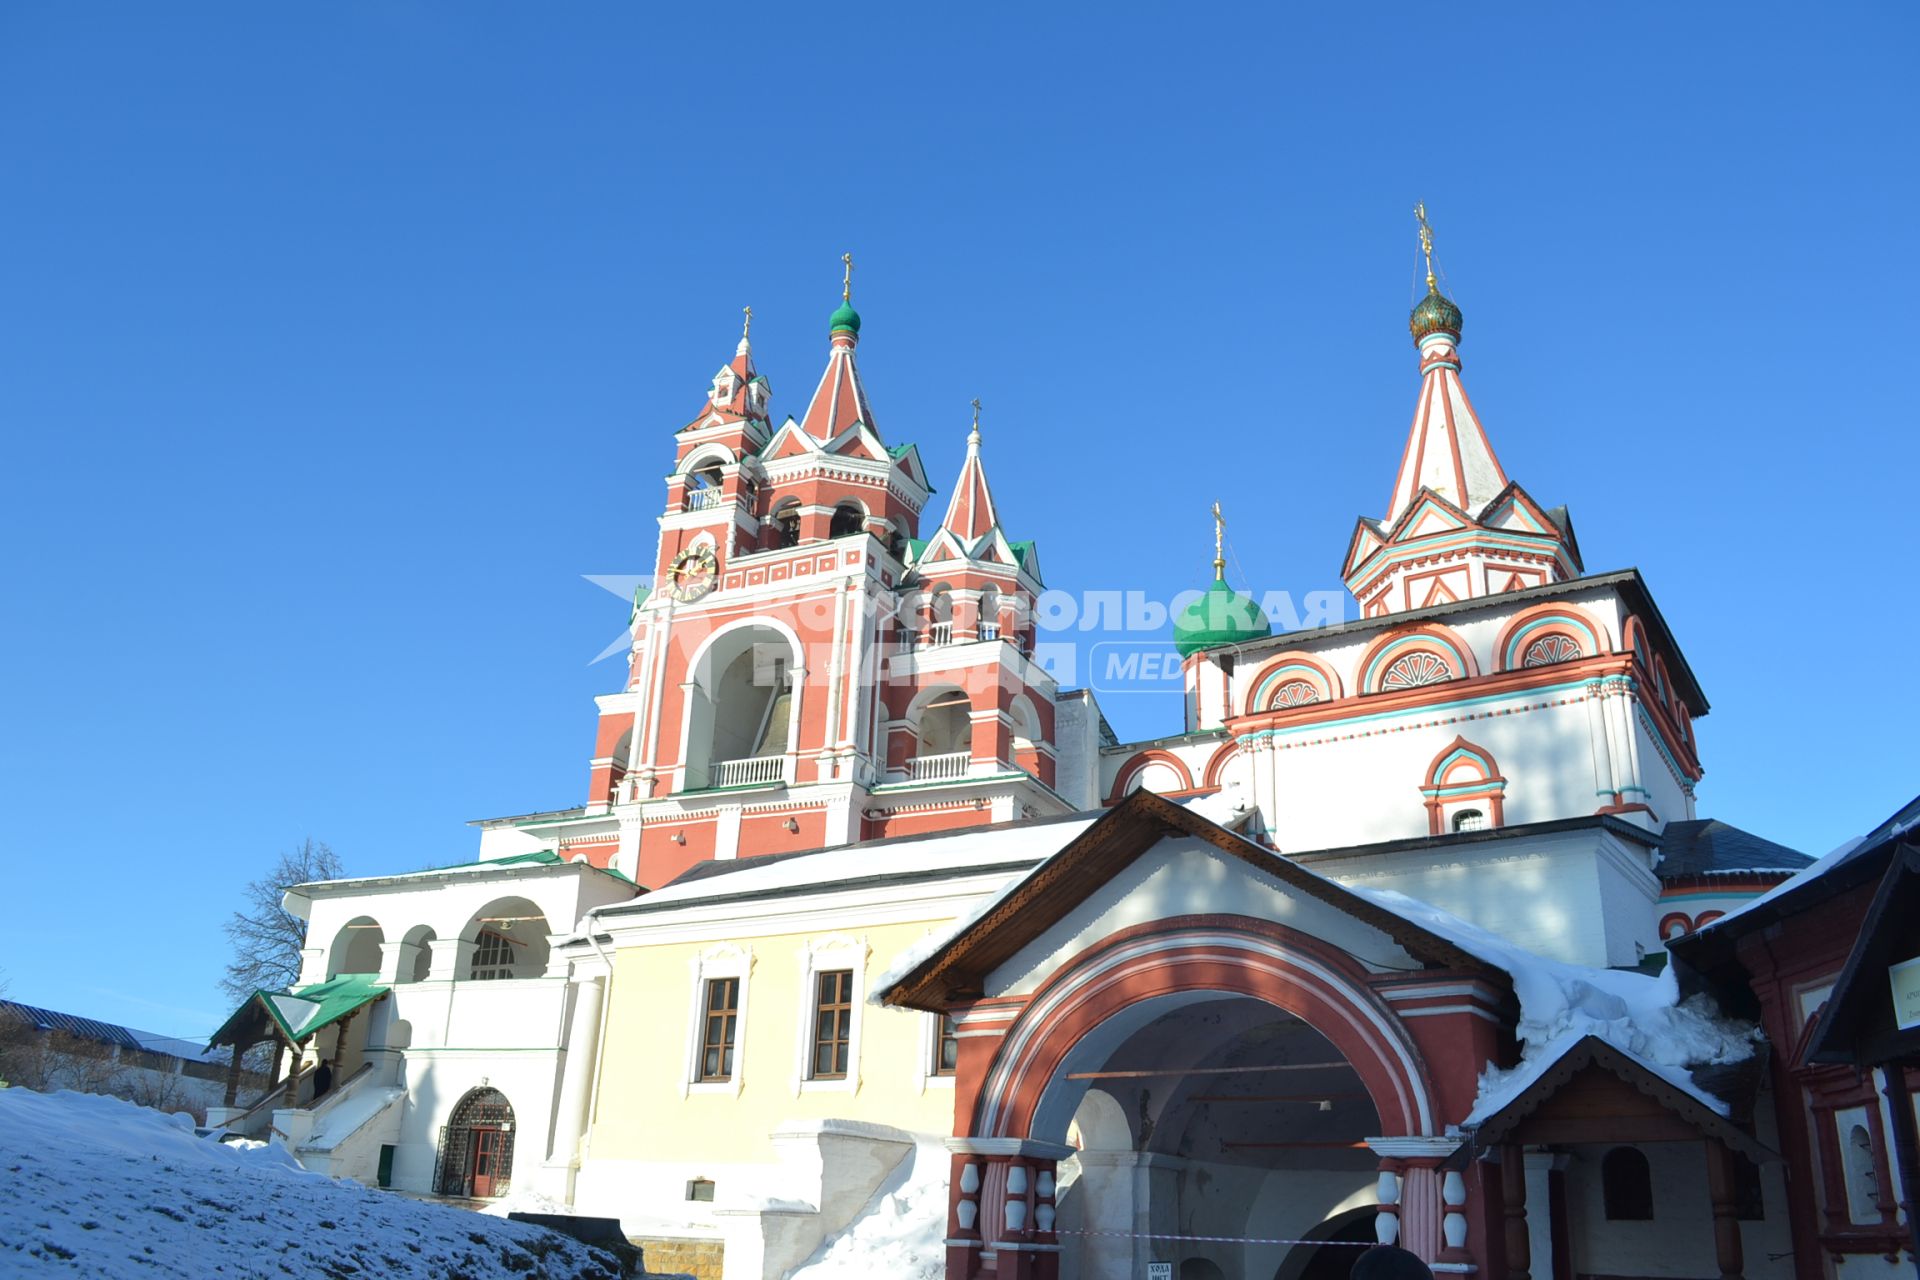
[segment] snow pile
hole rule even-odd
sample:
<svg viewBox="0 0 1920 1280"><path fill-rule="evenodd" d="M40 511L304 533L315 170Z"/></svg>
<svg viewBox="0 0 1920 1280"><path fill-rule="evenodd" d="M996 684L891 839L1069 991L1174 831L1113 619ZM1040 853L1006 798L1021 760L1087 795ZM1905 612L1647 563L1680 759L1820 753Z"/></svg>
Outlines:
<svg viewBox="0 0 1920 1280"><path fill-rule="evenodd" d="M77 1276L95 1280L230 1277L236 1280L379 1276L402 1280L444 1280L450 1276L528 1280L615 1280L620 1268L611 1256L542 1229L398 1197L302 1170L279 1144L222 1143L195 1136L187 1116L169 1116L110 1097L73 1093L41 1094L17 1088L0 1090L0 1273L10 1276Z"/></svg>
<svg viewBox="0 0 1920 1280"><path fill-rule="evenodd" d="M940 1280L946 1274L945 1231L947 1221L950 1157L943 1145L921 1142L844 1231L826 1241L805 1264L787 1273L787 1280Z"/></svg>
<svg viewBox="0 0 1920 1280"><path fill-rule="evenodd" d="M1750 1058L1758 1031L1752 1024L1725 1017L1704 994L1680 1003L1676 975L1670 966L1658 976L1570 964L1541 957L1431 905L1397 892L1348 886L1353 891L1508 973L1520 1005L1517 1035L1523 1044L1521 1062L1509 1069L1488 1066L1481 1075L1476 1103L1465 1124L1472 1126L1499 1111L1586 1036L1596 1036L1723 1116L1727 1104L1693 1084L1688 1067Z"/></svg>

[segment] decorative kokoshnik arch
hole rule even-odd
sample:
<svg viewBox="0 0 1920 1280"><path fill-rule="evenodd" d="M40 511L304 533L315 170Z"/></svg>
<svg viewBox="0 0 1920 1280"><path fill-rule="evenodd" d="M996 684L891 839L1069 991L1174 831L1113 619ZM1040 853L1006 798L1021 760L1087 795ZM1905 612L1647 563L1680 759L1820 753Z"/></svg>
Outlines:
<svg viewBox="0 0 1920 1280"><path fill-rule="evenodd" d="M1423 1058L1403 1022L1367 982L1367 973L1352 959L1311 937L1277 923L1240 916L1191 916L1146 923L1114 934L1069 961L1037 991L1007 1031L984 1080L974 1111L973 1136L1062 1142L1078 1096L1061 1087L1077 1056L1104 1056L1114 1041L1175 1004L1208 997L1249 997L1294 1015L1335 1045L1360 1077L1378 1112L1384 1137L1434 1134L1439 1126L1432 1087Z"/></svg>

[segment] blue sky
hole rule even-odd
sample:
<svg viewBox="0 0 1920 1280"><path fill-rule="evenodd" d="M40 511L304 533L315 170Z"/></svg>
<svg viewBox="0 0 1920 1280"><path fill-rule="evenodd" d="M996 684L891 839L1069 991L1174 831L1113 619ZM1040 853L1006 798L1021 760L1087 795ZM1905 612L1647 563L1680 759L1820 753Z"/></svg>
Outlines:
<svg viewBox="0 0 1920 1280"><path fill-rule="evenodd" d="M884 436L918 442L943 488L960 465L970 398L984 399L987 461L1011 536L1039 538L1052 586L1171 593L1207 580L1210 501L1226 505L1241 585L1300 592L1333 588L1354 517L1384 511L1417 380L1404 320L1417 283L1414 200L1432 210L1448 284L1466 314L1465 377L1507 470L1545 502L1571 504L1590 570L1640 566L1709 694L1700 810L1816 853L1871 825L1916 790L1906 647L1916 628L1912 312L1920 291L1912 6L1245 6L696 6L361 3L314 7L17 3L0 8L0 529L8 625L0 629L0 771L13 916L0 955L13 998L185 1035L218 1021L223 921L244 882L279 850L315 836L367 874L471 857L470 818L577 804L584 792L596 694L618 687L615 664L588 665L624 622L623 606L580 575L647 572L673 430L690 417L748 302L777 417L800 412L823 363L842 250L857 254L862 367ZM1123 736L1175 728L1177 699L1108 698Z"/></svg>

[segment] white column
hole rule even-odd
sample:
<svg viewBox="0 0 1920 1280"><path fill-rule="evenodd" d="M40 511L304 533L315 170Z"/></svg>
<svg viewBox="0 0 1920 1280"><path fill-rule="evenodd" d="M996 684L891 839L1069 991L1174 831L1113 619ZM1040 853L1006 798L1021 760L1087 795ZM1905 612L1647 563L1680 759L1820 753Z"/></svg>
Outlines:
<svg viewBox="0 0 1920 1280"><path fill-rule="evenodd" d="M1564 1155L1541 1151L1527 1151L1524 1156L1526 1203L1530 1206L1527 1219L1533 1275L1551 1278L1554 1252L1550 1186L1551 1173L1564 1168L1568 1158Z"/></svg>
<svg viewBox="0 0 1920 1280"><path fill-rule="evenodd" d="M551 1159L571 1163L575 1157L581 1135L585 1132L591 1100L593 1066L597 1056L602 1006L603 977L592 976L573 983L573 1008L561 1089L552 1140Z"/></svg>
<svg viewBox="0 0 1920 1280"><path fill-rule="evenodd" d="M428 943L431 956L428 981L465 980L470 973L477 942L459 938L441 939L435 938Z"/></svg>

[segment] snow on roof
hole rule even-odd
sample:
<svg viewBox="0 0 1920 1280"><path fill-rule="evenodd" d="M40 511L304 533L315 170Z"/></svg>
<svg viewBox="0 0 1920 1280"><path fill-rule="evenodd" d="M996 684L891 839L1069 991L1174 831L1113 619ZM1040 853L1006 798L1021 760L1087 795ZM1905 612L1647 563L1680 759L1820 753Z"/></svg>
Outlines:
<svg viewBox="0 0 1920 1280"><path fill-rule="evenodd" d="M170 1116L111 1097L64 1092L45 1095L16 1087L0 1091L0 1165L12 1170L0 1184L0 1249L9 1276L85 1276L97 1280L195 1280L223 1268L228 1274L376 1275L396 1280L439 1280L458 1273L479 1280L587 1280L619 1272L611 1256L538 1227L483 1217L458 1208L416 1201L300 1169L282 1145L197 1138L186 1115Z"/></svg>
<svg viewBox="0 0 1920 1280"><path fill-rule="evenodd" d="M1594 968L1541 957L1438 908L1398 892L1349 886L1354 892L1418 924L1509 975L1521 1007L1516 1036L1522 1043L1521 1062L1508 1069L1488 1065L1482 1072L1476 1102L1466 1122L1469 1128L1497 1112L1536 1080L1586 1036L1595 1036L1722 1116L1728 1113L1727 1103L1693 1084L1688 1067L1743 1060L1751 1056L1757 1028L1722 1014L1707 995L1697 995L1682 1002L1672 966L1656 976L1633 971Z"/></svg>
<svg viewBox="0 0 1920 1280"><path fill-rule="evenodd" d="M1824 876L1848 860L1864 843L1864 837L1856 837L1843 843L1830 852L1763 893L1744 902L1697 929L1696 933L1703 934Z"/></svg>
<svg viewBox="0 0 1920 1280"><path fill-rule="evenodd" d="M707 900L840 884L863 879L908 873L1002 867L1013 869L1041 859L1066 845L1097 820L1098 815L1077 815L1067 820L1024 823L859 844L782 858L743 860L727 871L680 878L630 903L601 908L595 916L612 917Z"/></svg>
<svg viewBox="0 0 1920 1280"><path fill-rule="evenodd" d="M225 1063L226 1055L212 1052L193 1042L92 1019L0 999L0 1013L7 1013L28 1023L38 1030L61 1031L88 1040L172 1056L192 1061Z"/></svg>

